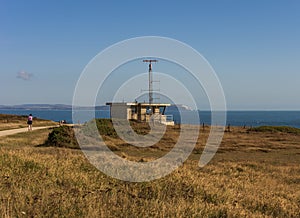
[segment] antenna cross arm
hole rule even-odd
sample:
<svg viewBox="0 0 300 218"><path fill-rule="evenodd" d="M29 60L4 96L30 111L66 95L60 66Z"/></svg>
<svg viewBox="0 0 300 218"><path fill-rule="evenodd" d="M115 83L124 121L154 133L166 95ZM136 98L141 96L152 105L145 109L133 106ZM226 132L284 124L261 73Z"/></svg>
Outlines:
<svg viewBox="0 0 300 218"><path fill-rule="evenodd" d="M143 60L143 62L151 62L149 63L154 62L158 62L158 60L153 59L149 59L147 60Z"/></svg>

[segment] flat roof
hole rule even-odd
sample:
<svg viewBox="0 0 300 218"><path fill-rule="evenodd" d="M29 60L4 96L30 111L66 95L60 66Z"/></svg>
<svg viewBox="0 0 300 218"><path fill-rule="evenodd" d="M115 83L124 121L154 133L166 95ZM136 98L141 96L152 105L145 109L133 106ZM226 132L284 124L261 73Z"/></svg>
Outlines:
<svg viewBox="0 0 300 218"><path fill-rule="evenodd" d="M158 106L163 106L168 107L166 106L171 106L171 104L165 103L154 103L148 104L150 103L145 103L129 102L107 102L106 105L120 105L133 106L137 106L139 105L143 107L151 106L155 106L160 107Z"/></svg>

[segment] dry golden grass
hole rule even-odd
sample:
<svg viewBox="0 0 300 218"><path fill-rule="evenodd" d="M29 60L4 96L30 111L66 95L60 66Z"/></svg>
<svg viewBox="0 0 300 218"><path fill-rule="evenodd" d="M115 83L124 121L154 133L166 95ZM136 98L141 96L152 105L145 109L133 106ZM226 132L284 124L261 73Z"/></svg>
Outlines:
<svg viewBox="0 0 300 218"><path fill-rule="evenodd" d="M27 124L27 116L23 116L4 114L0 114L0 131L4 130L21 128L29 126ZM52 121L46 120L45 120L38 118L34 118L33 121L33 125L34 127L45 126L55 125L58 124Z"/></svg>
<svg viewBox="0 0 300 218"><path fill-rule="evenodd" d="M226 132L219 151L211 162L203 168L198 168L198 162L209 131L208 126L202 133L194 150L189 159L182 166L166 177L151 182L133 183L121 181L111 178L100 172L90 164L81 151L72 149L51 147L38 147L45 141L50 130L42 130L5 137L1 138L0 147L0 217L242 217L300 217L300 135L285 133L272 133L248 132L241 128L232 128L232 132ZM126 158L138 161L142 158L146 160L163 155L171 149L178 134L178 128L170 128L161 142L150 148L138 148L125 144L120 139L105 137L106 141L114 144L116 153Z"/></svg>

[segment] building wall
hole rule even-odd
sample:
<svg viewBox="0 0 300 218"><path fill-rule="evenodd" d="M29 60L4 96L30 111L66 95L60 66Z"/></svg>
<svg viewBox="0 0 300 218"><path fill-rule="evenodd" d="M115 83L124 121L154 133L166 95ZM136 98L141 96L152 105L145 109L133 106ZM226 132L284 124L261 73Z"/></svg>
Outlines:
<svg viewBox="0 0 300 218"><path fill-rule="evenodd" d="M141 113L140 111L141 115L141 119L140 117L141 121L146 121L146 108L141 108Z"/></svg>
<svg viewBox="0 0 300 218"><path fill-rule="evenodd" d="M111 106L110 111L111 109L111 118L116 119L124 119L128 120L133 119L140 121L149 121L158 122L162 123L166 125L174 125L174 122L171 122L167 121L167 117L164 115L160 113L160 108L158 107L165 107L169 105L162 105L164 106L158 105L151 105L151 111L153 112L147 114L147 108L149 108L149 105L136 104L120 103L106 103Z"/></svg>
<svg viewBox="0 0 300 218"><path fill-rule="evenodd" d="M160 112L159 108L154 108L154 113L155 113L159 114Z"/></svg>
<svg viewBox="0 0 300 218"><path fill-rule="evenodd" d="M111 118L124 119L128 119L128 109L127 105L123 105L113 104L111 107Z"/></svg>

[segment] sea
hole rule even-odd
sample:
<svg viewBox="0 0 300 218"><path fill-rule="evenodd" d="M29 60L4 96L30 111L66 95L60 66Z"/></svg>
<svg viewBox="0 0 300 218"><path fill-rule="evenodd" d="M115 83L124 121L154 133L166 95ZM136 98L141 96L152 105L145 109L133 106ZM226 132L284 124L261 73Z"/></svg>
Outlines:
<svg viewBox="0 0 300 218"><path fill-rule="evenodd" d="M255 127L256 126L289 126L293 127L300 128L300 111L227 111L226 125L237 126ZM64 120L68 123L82 123L86 122L90 120L90 116L85 116L85 111L81 111L79 115L75 116L80 119L73 122L72 117L72 110L32 110L4 109L0 109L0 114L7 114L24 115L33 114L34 117L56 121ZM186 117L183 122L178 111L165 111L173 119L175 123L196 124L202 124L211 125L211 111L198 111L199 115L199 120L195 120L192 114L196 113L187 110L182 112L182 116ZM108 110L95 110L95 118L110 118L110 114Z"/></svg>

